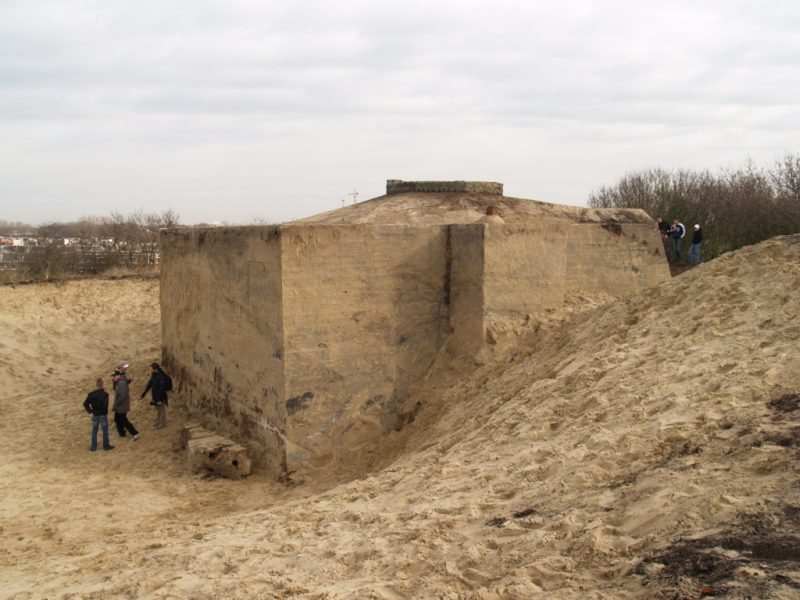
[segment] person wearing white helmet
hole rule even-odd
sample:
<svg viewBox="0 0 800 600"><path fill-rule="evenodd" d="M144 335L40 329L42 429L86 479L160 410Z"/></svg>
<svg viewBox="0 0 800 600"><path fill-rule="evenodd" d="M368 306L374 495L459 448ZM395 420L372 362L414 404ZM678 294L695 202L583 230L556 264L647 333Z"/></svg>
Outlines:
<svg viewBox="0 0 800 600"><path fill-rule="evenodd" d="M695 224L693 230L691 245L688 252L687 260L689 264L698 265L701 263L701 245L703 237L703 233L699 224Z"/></svg>
<svg viewBox="0 0 800 600"><path fill-rule="evenodd" d="M112 408L114 413L114 420L119 437L126 437L126 432L129 433L133 441L138 439L139 433L135 427L128 419L127 414L130 410L130 403L129 384L132 380L128 377L126 372L128 365L127 363L121 363L116 370L113 371L112 376L114 395L114 400Z"/></svg>

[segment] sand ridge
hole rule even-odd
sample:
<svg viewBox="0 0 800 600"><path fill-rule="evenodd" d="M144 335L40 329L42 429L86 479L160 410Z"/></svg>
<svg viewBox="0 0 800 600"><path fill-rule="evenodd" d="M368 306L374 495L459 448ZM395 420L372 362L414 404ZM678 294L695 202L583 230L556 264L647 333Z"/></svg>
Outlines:
<svg viewBox="0 0 800 600"><path fill-rule="evenodd" d="M97 281L0 289L2 389L0 526L6 549L0 560L2 597L155 598L654 598L699 597L704 585L730 597L796 598L800 592L800 558L790 551L800 540L799 406L792 399L800 390L800 236L779 238L727 255L626 300L575 310L575 303L548 321L534 324L522 343L476 365L441 364L421 389L425 401L412 424L387 439L356 479L346 465L335 477L288 488L258 475L237 483L187 474L176 441L183 414L179 395L172 400L167 431L152 431L147 404L136 401L130 418L144 431L141 441L119 440L111 453L88 453L88 420L79 407L93 380L123 358L132 362L134 398L141 391L147 364L158 352L157 282ZM752 541L780 550L771 557Z"/></svg>

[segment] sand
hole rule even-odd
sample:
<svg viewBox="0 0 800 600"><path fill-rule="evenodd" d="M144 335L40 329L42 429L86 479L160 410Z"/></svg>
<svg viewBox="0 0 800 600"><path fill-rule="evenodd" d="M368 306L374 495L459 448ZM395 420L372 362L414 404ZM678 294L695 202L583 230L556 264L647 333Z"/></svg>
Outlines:
<svg viewBox="0 0 800 600"><path fill-rule="evenodd" d="M800 236L779 238L723 256L631 298L604 303L578 298L534 323L521 339L480 364L441 363L426 383L417 419L365 459L360 473L345 465L303 485L286 486L261 472L238 482L189 473L178 442L180 427L189 418L177 393L170 402L167 429L153 430L151 407L137 398L146 381L147 364L159 356L158 281L88 281L0 288L0 598L478 598L696 598L710 594L730 598L799 598L800 589ZM114 451L89 453L90 420L80 406L96 377L105 376L119 360L131 363L133 406L130 418L143 433L137 442L112 436Z"/></svg>

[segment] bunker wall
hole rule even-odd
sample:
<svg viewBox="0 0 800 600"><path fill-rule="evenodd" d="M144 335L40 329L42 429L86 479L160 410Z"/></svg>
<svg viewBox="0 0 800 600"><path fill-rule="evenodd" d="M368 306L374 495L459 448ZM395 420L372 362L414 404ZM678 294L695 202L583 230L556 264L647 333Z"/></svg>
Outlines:
<svg viewBox="0 0 800 600"><path fill-rule="evenodd" d="M446 228L439 226L371 225L300 226L287 225L282 228L285 347L285 374L288 450L287 461L291 470L322 466L337 457L357 462L360 452L399 424L403 417L398 412L413 388L429 369L443 340L443 326L446 321Z"/></svg>
<svg viewBox="0 0 800 600"><path fill-rule="evenodd" d="M580 223L571 227L565 248L567 260L566 281L572 290L586 290L592 292L602 292L617 296L627 295L661 282L670 277L669 268L660 236L654 224Z"/></svg>
<svg viewBox="0 0 800 600"><path fill-rule="evenodd" d="M476 355L484 345L484 315L485 307L484 288L485 266L485 237L486 227L483 223L450 225L448 229L448 247L450 259L449 295L450 311L450 321L453 337L453 345L461 352L467 355Z"/></svg>
<svg viewBox="0 0 800 600"><path fill-rule="evenodd" d="M560 220L543 220L535 225L489 225L486 232L484 289L486 314L493 316L515 316L538 313L548 308L560 305L570 293L601 293L616 296L626 295L662 281L670 275L658 233L648 224L618 224L576 223Z"/></svg>
<svg viewBox="0 0 800 600"><path fill-rule="evenodd" d="M567 287L564 278L567 265L565 250L569 223L561 220L553 220L552 222L544 221L538 226L486 225L484 290L486 313L493 315L504 315L535 314L550 306L560 304L564 299Z"/></svg>
<svg viewBox="0 0 800 600"><path fill-rule="evenodd" d="M280 231L278 227L238 227L201 230L173 230L162 235L162 282L161 286L162 336L166 366L170 369L190 410L198 411L206 424L231 433L234 439L247 439L256 460L276 471L283 470L285 413L284 392Z"/></svg>
<svg viewBox="0 0 800 600"><path fill-rule="evenodd" d="M161 291L163 360L187 403L205 424L247 441L255 461L273 472L306 471L339 461L356 464L389 431L404 425L417 385L423 380L446 340L466 355L477 356L496 333L490 328L504 319L521 320L561 303L572 292L623 295L666 279L669 273L660 238L652 224L580 223L559 219L541 219L532 225L485 223L443 225L291 225L167 231L161 235L162 273Z"/></svg>

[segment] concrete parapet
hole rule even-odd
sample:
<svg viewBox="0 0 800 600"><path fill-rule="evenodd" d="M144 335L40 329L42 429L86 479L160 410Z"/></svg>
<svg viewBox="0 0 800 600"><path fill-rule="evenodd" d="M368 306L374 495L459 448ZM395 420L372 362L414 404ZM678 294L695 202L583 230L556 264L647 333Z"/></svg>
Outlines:
<svg viewBox="0 0 800 600"><path fill-rule="evenodd" d="M405 193L457 193L478 194L503 195L503 184L496 182L472 181L411 181L395 180L387 180L386 191L386 195Z"/></svg>

